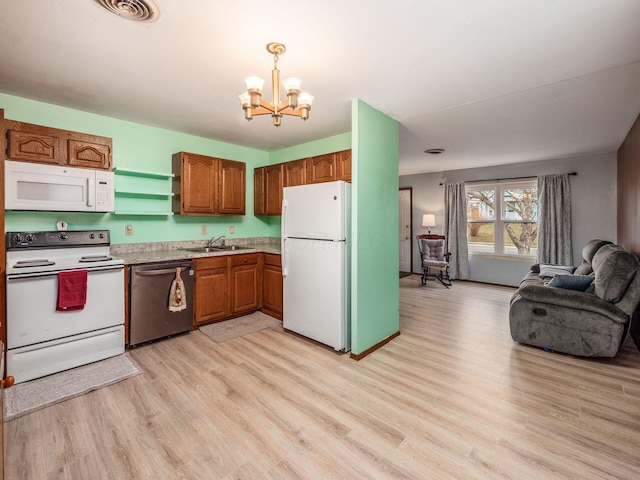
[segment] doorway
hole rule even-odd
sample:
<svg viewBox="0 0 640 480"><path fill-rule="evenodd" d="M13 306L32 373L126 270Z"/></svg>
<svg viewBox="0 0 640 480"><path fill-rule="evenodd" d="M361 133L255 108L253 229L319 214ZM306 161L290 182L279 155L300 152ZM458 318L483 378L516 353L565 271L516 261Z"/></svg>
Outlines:
<svg viewBox="0 0 640 480"><path fill-rule="evenodd" d="M399 188L399 223L398 227L399 243L399 267L400 277L411 275L412 269L412 242L411 238L412 230L412 187Z"/></svg>

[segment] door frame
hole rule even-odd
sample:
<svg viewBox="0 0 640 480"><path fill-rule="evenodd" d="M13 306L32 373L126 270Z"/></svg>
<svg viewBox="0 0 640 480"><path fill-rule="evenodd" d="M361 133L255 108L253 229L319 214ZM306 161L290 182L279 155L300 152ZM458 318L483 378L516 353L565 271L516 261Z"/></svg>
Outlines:
<svg viewBox="0 0 640 480"><path fill-rule="evenodd" d="M413 204L412 206L413 198L413 187L399 187L399 192L403 190L409 190L409 207L410 211L409 216L410 225L409 223L410 232L410 236L409 240L410 244L410 273L412 274L414 273L413 268Z"/></svg>

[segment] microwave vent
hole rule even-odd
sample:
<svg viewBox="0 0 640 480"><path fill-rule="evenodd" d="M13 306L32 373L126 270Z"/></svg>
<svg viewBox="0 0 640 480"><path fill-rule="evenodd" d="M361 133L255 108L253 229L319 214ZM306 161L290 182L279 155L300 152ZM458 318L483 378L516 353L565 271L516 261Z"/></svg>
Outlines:
<svg viewBox="0 0 640 480"><path fill-rule="evenodd" d="M160 14L157 5L151 0L95 0L105 8L115 14L127 19L144 22L148 22L156 20Z"/></svg>

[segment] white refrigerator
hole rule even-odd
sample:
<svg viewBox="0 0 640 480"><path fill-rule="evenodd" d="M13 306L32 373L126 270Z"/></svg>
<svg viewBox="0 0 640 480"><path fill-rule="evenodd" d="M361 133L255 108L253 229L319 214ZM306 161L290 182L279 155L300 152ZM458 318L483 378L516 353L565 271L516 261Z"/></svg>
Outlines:
<svg viewBox="0 0 640 480"><path fill-rule="evenodd" d="M283 328L333 347L337 351L350 351L350 288L349 249L351 185L343 181L330 182L284 188L282 208L282 232L283 314Z"/></svg>

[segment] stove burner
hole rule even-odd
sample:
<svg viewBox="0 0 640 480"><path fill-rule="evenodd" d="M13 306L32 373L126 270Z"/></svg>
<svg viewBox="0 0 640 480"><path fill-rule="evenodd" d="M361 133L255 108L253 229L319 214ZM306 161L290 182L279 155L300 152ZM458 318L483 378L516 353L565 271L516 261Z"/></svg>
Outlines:
<svg viewBox="0 0 640 480"><path fill-rule="evenodd" d="M16 262L13 268L24 268L33 267L46 266L55 265L55 262L44 259L36 259L32 260L25 260Z"/></svg>
<svg viewBox="0 0 640 480"><path fill-rule="evenodd" d="M80 258L79 262L84 263L90 262L94 262L107 261L112 260L113 257L112 257L105 255L94 255L90 256L84 256Z"/></svg>

